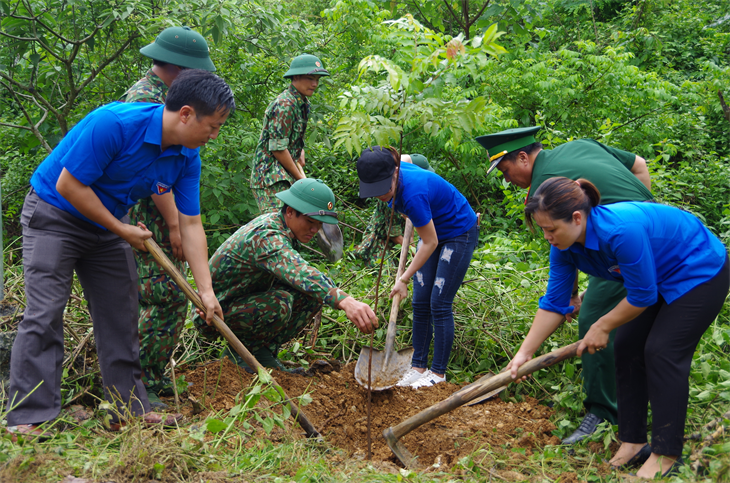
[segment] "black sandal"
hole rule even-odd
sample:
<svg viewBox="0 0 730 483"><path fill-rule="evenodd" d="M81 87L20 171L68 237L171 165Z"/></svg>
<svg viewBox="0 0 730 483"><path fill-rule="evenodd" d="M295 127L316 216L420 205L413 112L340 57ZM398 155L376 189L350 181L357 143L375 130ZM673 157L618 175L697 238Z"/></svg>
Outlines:
<svg viewBox="0 0 730 483"><path fill-rule="evenodd" d="M650 445L647 443L631 458L625 463L621 465L609 465L614 470L624 470L636 467L641 465L646 462L651 455L652 451Z"/></svg>

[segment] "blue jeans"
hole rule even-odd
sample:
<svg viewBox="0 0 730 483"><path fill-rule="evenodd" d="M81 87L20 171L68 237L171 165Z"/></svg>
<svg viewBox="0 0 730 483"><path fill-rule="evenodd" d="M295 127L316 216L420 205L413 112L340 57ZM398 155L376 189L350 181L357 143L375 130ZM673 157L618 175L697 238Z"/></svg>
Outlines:
<svg viewBox="0 0 730 483"><path fill-rule="evenodd" d="M440 241L436 249L425 263L416 273L414 277L412 306L413 310L413 339L414 353L411 366L421 368L427 368L429 349L433 337L434 343L434 353L431 370L439 374L445 374L454 339L454 321L452 309L453 301L467 271L478 240L478 227L476 224L464 234L451 239Z"/></svg>

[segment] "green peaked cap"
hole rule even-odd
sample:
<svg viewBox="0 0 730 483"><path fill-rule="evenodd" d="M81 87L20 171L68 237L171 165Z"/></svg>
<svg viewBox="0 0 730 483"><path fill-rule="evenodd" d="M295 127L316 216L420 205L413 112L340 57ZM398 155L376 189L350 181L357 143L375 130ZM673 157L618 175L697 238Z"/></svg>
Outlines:
<svg viewBox="0 0 730 483"><path fill-rule="evenodd" d="M303 54L294 58L291 63L288 71L284 74L283 78L290 78L297 75L306 75L329 76L329 72L324 68L323 64L319 58L310 54Z"/></svg>
<svg viewBox="0 0 730 483"><path fill-rule="evenodd" d="M308 178L297 180L288 190L276 194L275 195L287 205L307 216L327 224L338 224L337 214L334 210L335 197L331 189L320 179Z"/></svg>
<svg viewBox="0 0 730 483"><path fill-rule="evenodd" d="M423 169L427 170L431 172L436 172L430 165L429 161L424 155L420 154L411 154L410 156L413 164Z"/></svg>
<svg viewBox="0 0 730 483"><path fill-rule="evenodd" d="M490 159L491 163L487 171L488 175L498 164L504 155L537 142L534 136L542 127L538 126L537 127L515 128L506 130L493 134L485 135L477 137L476 141L482 145L494 159Z"/></svg>
<svg viewBox="0 0 730 483"><path fill-rule="evenodd" d="M188 27L171 27L162 31L157 37L154 42L140 49L140 53L155 60L186 68L201 69L214 72L216 69L209 56L209 47L203 36Z"/></svg>

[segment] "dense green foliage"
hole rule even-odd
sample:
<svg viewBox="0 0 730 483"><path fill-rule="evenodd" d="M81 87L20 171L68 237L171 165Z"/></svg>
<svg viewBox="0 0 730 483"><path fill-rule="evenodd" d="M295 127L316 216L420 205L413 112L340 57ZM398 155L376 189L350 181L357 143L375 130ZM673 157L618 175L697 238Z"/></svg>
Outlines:
<svg viewBox="0 0 730 483"><path fill-rule="evenodd" d="M507 362L528 330L546 278L547 245L524 229L521 219L524 191L509 185L496 173L485 177L487 154L472 138L510 127L541 125L540 139L547 149L584 136L639 154L648 160L656 199L695 212L726 244L730 244L730 109L724 112L721 95L730 96L730 2L677 0L506 0L466 1L276 0L0 0L0 161L4 233L8 270L18 275L18 216L31 172L73 124L95 107L118 99L152 64L137 51L169 25L189 25L206 35L218 72L235 90L237 109L216 140L203 148L202 203L210 251L214 251L227 236L258 213L247 183L266 105L287 85L282 77L291 58L303 51L318 55L333 76L323 79L313 101L307 137L307 175L324 179L335 190L345 223L364 229L370 206L358 199L353 157L371 143L402 145L403 153L425 153L438 173L458 187L483 216L480 245L455 306L457 331L449 378L461 381L488 370L497 371ZM701 343L695 358L687 434L728 410L730 377L730 310L727 306ZM528 393L556 406L559 437L573 430L581 410L579 360L558 371L546 371L503 397L519 398ZM377 273L348 257L331 267L307 251L305 255L356 297L374 302ZM323 322L316 349L346 360L355 357L365 340L337 311L325 311L335 322ZM708 479L728 478L727 441L705 449L711 460ZM195 360L215 355L215 348L202 346L189 329L183 357ZM566 323L546 344L545 351L575 340L577 327ZM386 266L377 312L387 319L386 295L394 269ZM266 470L275 475L284 453L265 447ZM82 384L70 377L64 381L64 399L71 399ZM538 474L544 461L560 459L546 449L528 472ZM474 461L463 464L475 479L490 473ZM298 345L289 348L289 358L306 361L307 352ZM355 230L344 231L350 249L360 240ZM410 326L410 307L405 306L402 326ZM403 330L400 342L408 343L409 330ZM610 430L597 440L611 442ZM375 342L383 344L383 330L379 330Z"/></svg>

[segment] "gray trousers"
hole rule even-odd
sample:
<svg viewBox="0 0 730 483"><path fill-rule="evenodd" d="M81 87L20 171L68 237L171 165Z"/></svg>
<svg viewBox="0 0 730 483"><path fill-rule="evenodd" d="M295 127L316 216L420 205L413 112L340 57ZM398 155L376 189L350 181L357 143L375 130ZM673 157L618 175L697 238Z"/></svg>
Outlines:
<svg viewBox="0 0 730 483"><path fill-rule="evenodd" d="M131 246L117 235L82 220L45 202L31 189L25 200L21 216L26 297L26 308L12 351L11 362L8 425L41 423L57 417L61 408L61 382L64 351L63 314L71 289L75 270L89 304L106 400L114 403L122 416L143 414L150 409L145 390L141 380L141 369L139 360L137 272Z"/></svg>

